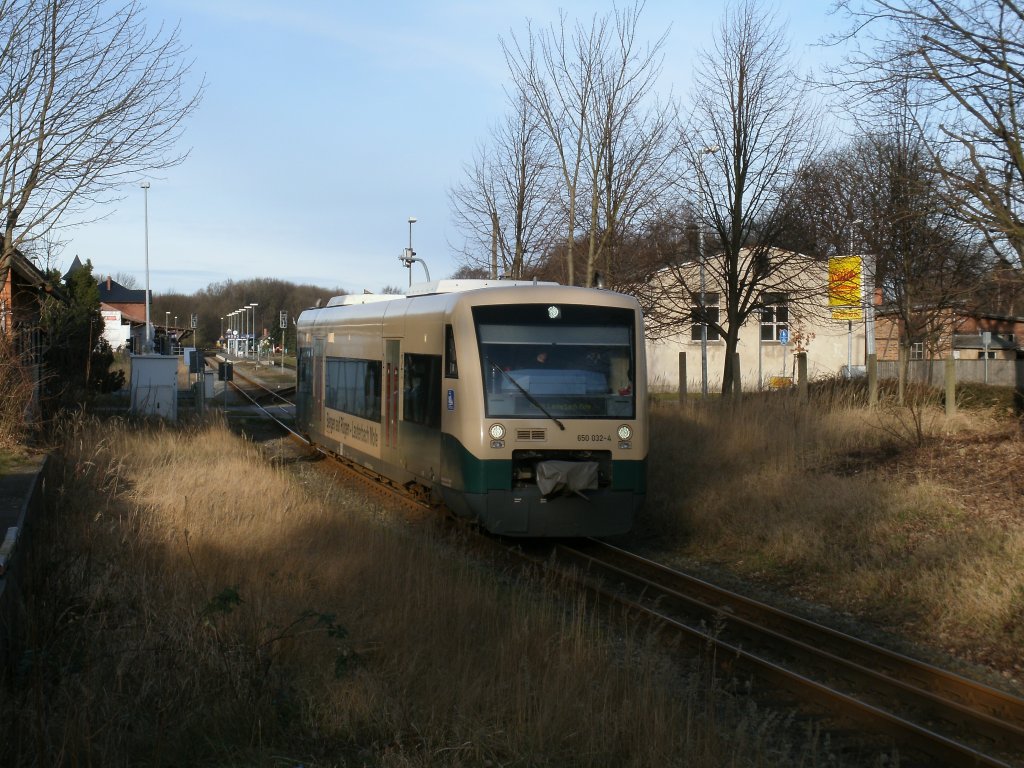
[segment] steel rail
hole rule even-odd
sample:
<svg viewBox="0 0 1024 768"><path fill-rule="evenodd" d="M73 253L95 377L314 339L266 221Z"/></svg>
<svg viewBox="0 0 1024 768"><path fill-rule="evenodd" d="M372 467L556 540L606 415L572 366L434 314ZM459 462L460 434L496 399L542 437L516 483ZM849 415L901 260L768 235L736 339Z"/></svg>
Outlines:
<svg viewBox="0 0 1024 768"><path fill-rule="evenodd" d="M969 688L987 702L1000 701L1003 710L1015 710L1024 703L1012 696L758 602L602 542L589 540L576 545L561 543L556 548L579 572L592 576L607 573L618 583L614 589L588 579L587 586L601 595L714 647L729 659L805 699L812 700L915 749L952 765L1013 766L1003 759L914 721L940 719L976 734L984 734L1005 751L1024 743L1024 731L1016 722L937 694L890 675L905 658L917 672L926 669L943 681L945 689L961 685L964 699ZM830 680L838 676L850 688L863 688L865 679L888 702L894 696L900 704L910 702L926 714L913 720L852 692L839 690L834 682L823 682L793 669L793 661L814 659ZM670 603L687 605L683 612L706 620L722 616L733 640L726 640L707 629L691 626L666 613ZM766 657L764 648L784 648L789 658L786 664ZM622 594L621 585L628 580L639 594L637 600ZM873 660L879 660L890 670L888 675L875 670ZM847 649L856 649L859 660L846 657ZM756 614L771 618L760 624ZM753 643L762 650L750 650Z"/></svg>

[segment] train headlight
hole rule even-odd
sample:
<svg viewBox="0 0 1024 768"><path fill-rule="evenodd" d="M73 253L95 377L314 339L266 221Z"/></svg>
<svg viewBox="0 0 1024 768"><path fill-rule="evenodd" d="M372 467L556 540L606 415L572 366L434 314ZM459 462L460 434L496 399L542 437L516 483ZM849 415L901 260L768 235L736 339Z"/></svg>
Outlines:
<svg viewBox="0 0 1024 768"><path fill-rule="evenodd" d="M625 441L630 439L632 435L632 429L627 425L622 425L617 429L617 434L620 439Z"/></svg>
<svg viewBox="0 0 1024 768"><path fill-rule="evenodd" d="M497 423L490 426L489 431L490 437L494 440L501 440L504 438L506 431L504 425Z"/></svg>

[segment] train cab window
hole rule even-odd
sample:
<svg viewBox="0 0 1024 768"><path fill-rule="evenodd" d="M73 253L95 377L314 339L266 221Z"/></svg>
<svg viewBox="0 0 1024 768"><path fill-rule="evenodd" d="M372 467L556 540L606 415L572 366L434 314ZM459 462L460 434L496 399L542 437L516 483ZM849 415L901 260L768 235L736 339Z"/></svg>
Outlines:
<svg viewBox="0 0 1024 768"><path fill-rule="evenodd" d="M403 420L409 422L433 428L440 428L441 408L441 357L436 355L405 354L404 359L403 377L404 383L403 406Z"/></svg>
<svg viewBox="0 0 1024 768"><path fill-rule="evenodd" d="M445 378L458 379L458 368L455 341L452 324L445 325Z"/></svg>
<svg viewBox="0 0 1024 768"><path fill-rule="evenodd" d="M636 409L634 381L636 323L632 310L599 306L565 305L494 305L477 307L473 310L481 361L486 415L490 417L538 417L596 419L633 418Z"/></svg>

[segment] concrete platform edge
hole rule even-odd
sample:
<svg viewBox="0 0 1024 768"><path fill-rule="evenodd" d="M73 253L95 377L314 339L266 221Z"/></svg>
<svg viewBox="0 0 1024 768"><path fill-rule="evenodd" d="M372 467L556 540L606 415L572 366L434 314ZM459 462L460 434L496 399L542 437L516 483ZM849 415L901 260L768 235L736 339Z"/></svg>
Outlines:
<svg viewBox="0 0 1024 768"><path fill-rule="evenodd" d="M18 629L23 612L22 579L24 572L24 566L31 544L31 536L44 506L44 481L51 458L47 455L40 455L7 473L0 480L0 542L12 537L13 541L5 557L4 572L0 579L0 668L9 671L14 660L12 650L15 646ZM16 532L9 538L8 532L13 528Z"/></svg>

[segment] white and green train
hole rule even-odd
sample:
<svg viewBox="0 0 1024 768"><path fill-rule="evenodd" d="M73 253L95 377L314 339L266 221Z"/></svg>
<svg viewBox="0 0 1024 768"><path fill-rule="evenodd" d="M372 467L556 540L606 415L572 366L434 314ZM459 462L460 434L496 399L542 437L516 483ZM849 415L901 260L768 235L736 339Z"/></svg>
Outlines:
<svg viewBox="0 0 1024 768"><path fill-rule="evenodd" d="M446 280L415 287L406 295L355 295L333 298L325 307L305 310L298 319L297 425L314 444L406 487L417 486L458 515L477 519L489 532L510 536L608 536L627 532L645 497L648 446L646 373L641 310L633 298L609 291L521 281Z"/></svg>

